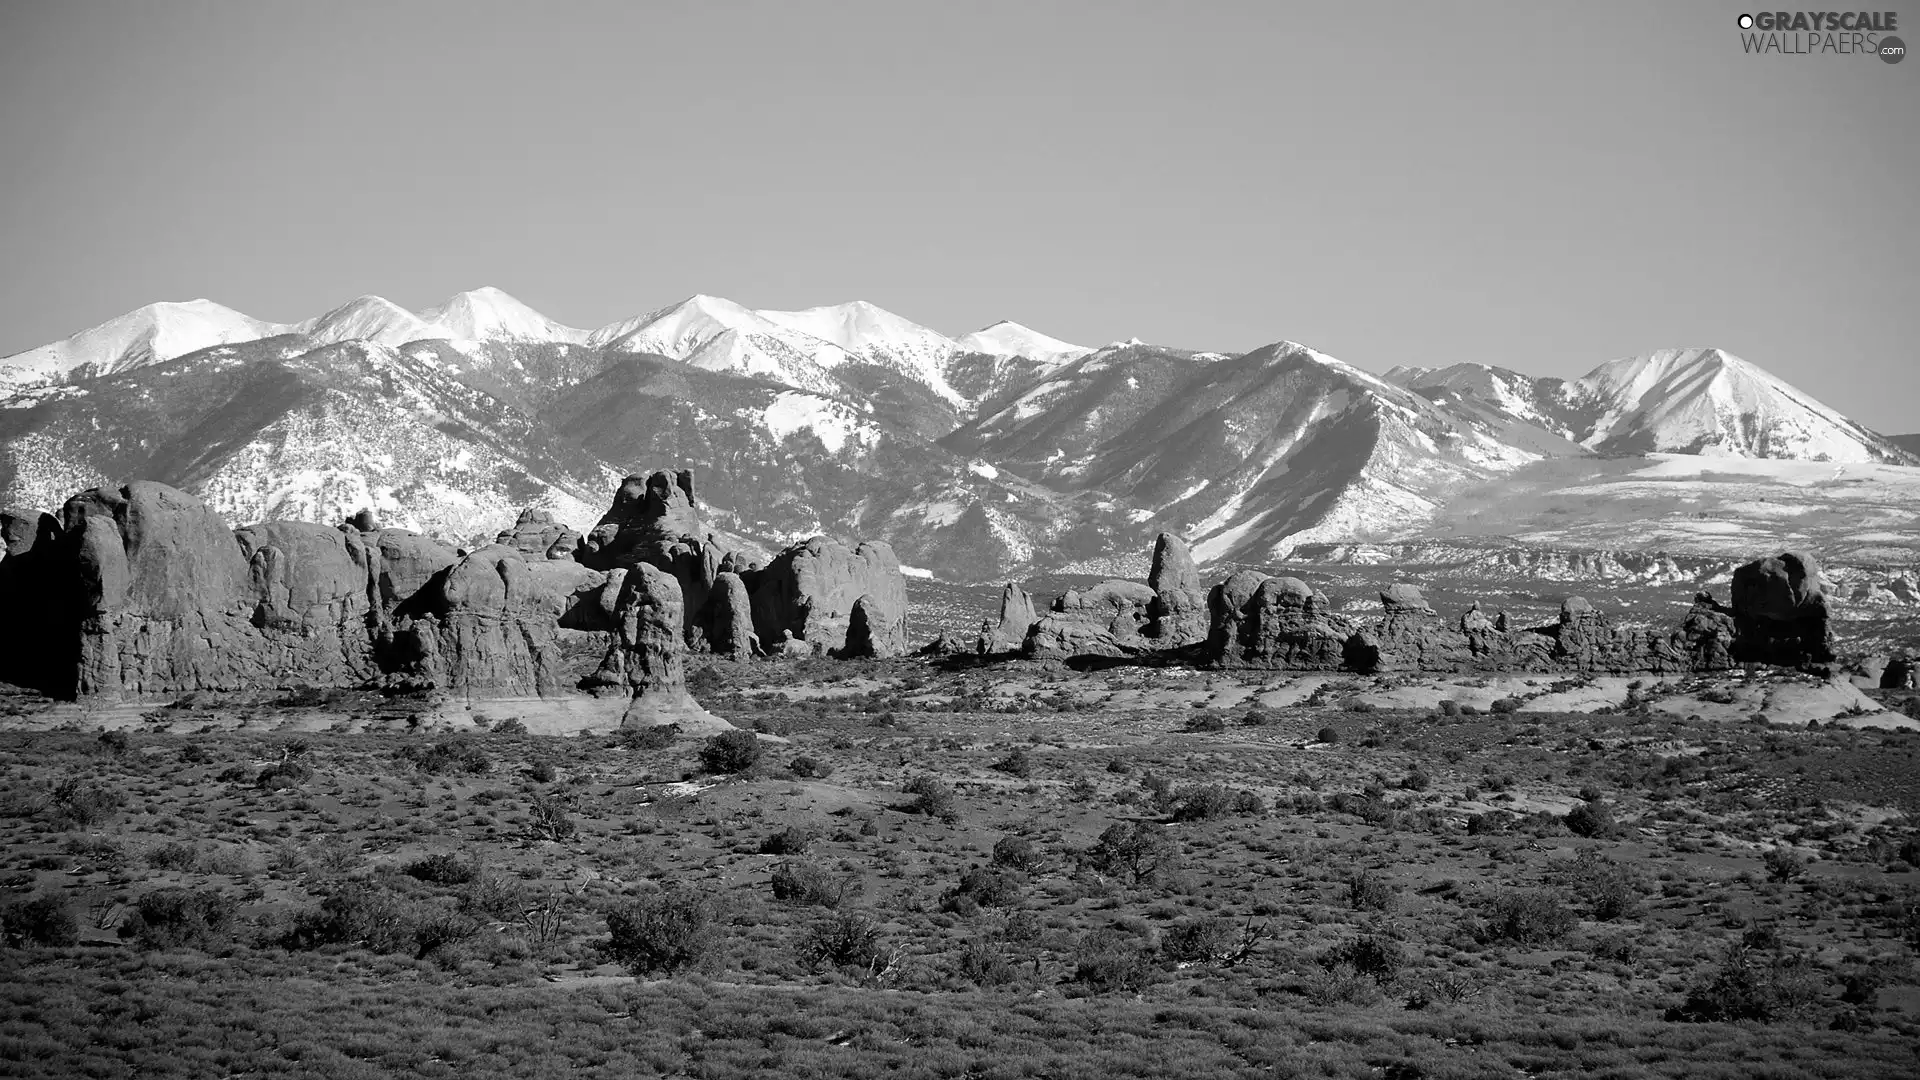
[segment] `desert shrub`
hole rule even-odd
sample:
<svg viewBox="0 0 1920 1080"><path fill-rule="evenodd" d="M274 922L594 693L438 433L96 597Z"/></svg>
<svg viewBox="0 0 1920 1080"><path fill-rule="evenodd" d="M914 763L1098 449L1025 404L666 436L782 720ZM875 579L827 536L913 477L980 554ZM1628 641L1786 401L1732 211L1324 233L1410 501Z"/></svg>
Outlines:
<svg viewBox="0 0 1920 1080"><path fill-rule="evenodd" d="M1641 944L1639 938L1631 933L1617 932L1596 938L1589 942L1588 949L1589 953L1596 958L1617 963L1630 964L1639 959Z"/></svg>
<svg viewBox="0 0 1920 1080"><path fill-rule="evenodd" d="M412 904L378 881L352 880L337 883L317 907L296 915L281 942L289 949L306 950L331 945L357 945L378 953L395 953L411 948L414 941L410 916Z"/></svg>
<svg viewBox="0 0 1920 1080"><path fill-rule="evenodd" d="M1316 961L1321 967L1330 971L1345 967L1385 987L1395 981L1407 962L1405 951L1397 942L1377 935L1369 934L1346 941L1327 950Z"/></svg>
<svg viewBox="0 0 1920 1080"><path fill-rule="evenodd" d="M1465 716L1475 716L1480 715L1480 711L1477 707L1470 704L1460 704L1458 707L1458 715Z"/></svg>
<svg viewBox="0 0 1920 1080"><path fill-rule="evenodd" d="M995 770L1020 779L1030 778L1033 773L1033 764L1026 748L1018 746L1000 760L993 763L991 768Z"/></svg>
<svg viewBox="0 0 1920 1080"><path fill-rule="evenodd" d="M142 854L142 858L149 868L163 871L190 872L199 858L199 849L196 844L186 841L164 841L149 848Z"/></svg>
<svg viewBox="0 0 1920 1080"><path fill-rule="evenodd" d="M1802 1016L1818 1000L1826 981L1820 970L1805 957L1763 952L1742 945L1730 948L1718 963L1688 988L1684 1002L1669 1013L1669 1019L1693 1022L1750 1020L1765 1023Z"/></svg>
<svg viewBox="0 0 1920 1080"><path fill-rule="evenodd" d="M832 913L812 923L801 933L794 946L796 957L811 970L818 971L827 968L856 968L869 975L879 975L891 965L891 953L885 949L879 926L869 917L859 912L847 911Z"/></svg>
<svg viewBox="0 0 1920 1080"><path fill-rule="evenodd" d="M815 861L800 859L788 859L777 865L771 876L771 886L776 899L789 904L835 908L858 893L862 886L861 878L844 865L837 870Z"/></svg>
<svg viewBox="0 0 1920 1080"><path fill-rule="evenodd" d="M1000 866L1025 873L1031 873L1039 867L1040 859L1030 842L1024 838L1017 836L1005 836L996 842L992 850L992 863L996 866Z"/></svg>
<svg viewBox="0 0 1920 1080"><path fill-rule="evenodd" d="M957 820L958 812L954 791L951 786L931 776L922 775L911 778L903 787L901 791L914 797L907 807L910 811L950 822Z"/></svg>
<svg viewBox="0 0 1920 1080"><path fill-rule="evenodd" d="M536 840L550 840L554 841L571 840L580 828L574 824L572 815L568 814L565 800L549 795L535 795L527 805L527 835Z"/></svg>
<svg viewBox="0 0 1920 1080"><path fill-rule="evenodd" d="M447 853L436 853L410 863L403 868L404 874L417 880L431 884L445 886L463 885L472 882L479 873L480 868L476 862Z"/></svg>
<svg viewBox="0 0 1920 1080"><path fill-rule="evenodd" d="M291 789L311 779L313 770L302 757L289 755L269 765L256 776L255 787L269 791Z"/></svg>
<svg viewBox="0 0 1920 1080"><path fill-rule="evenodd" d="M804 855L814 842L819 839L819 829L809 824L800 823L789 825L766 838L760 846L760 853L782 856L795 856Z"/></svg>
<svg viewBox="0 0 1920 1080"><path fill-rule="evenodd" d="M484 775L492 771L493 760L475 740L449 735L423 747L414 745L405 746L396 756L422 772L435 775Z"/></svg>
<svg viewBox="0 0 1920 1080"><path fill-rule="evenodd" d="M1135 821L1110 825L1083 857L1088 866L1097 872L1121 879L1131 885L1148 885L1156 883L1173 870L1177 860L1177 848L1162 826L1151 822Z"/></svg>
<svg viewBox="0 0 1920 1080"><path fill-rule="evenodd" d="M524 722L519 717L508 717L493 724L489 732L496 736L524 736L528 734L528 730Z"/></svg>
<svg viewBox="0 0 1920 1080"><path fill-rule="evenodd" d="M96 741L96 747L102 752L115 757L122 756L130 749L131 741L125 730L114 729L101 732Z"/></svg>
<svg viewBox="0 0 1920 1080"><path fill-rule="evenodd" d="M1340 734L1337 729L1330 726L1320 728L1316 736L1316 741L1325 744L1333 744L1340 742Z"/></svg>
<svg viewBox="0 0 1920 1080"><path fill-rule="evenodd" d="M76 777L63 780L54 787L44 809L49 822L57 828L86 828L106 824L125 803L125 796L119 791L97 782L82 780Z"/></svg>
<svg viewBox="0 0 1920 1080"><path fill-rule="evenodd" d="M1489 706L1489 712L1500 715L1513 714L1522 706L1521 700L1509 697L1494 700Z"/></svg>
<svg viewBox="0 0 1920 1080"><path fill-rule="evenodd" d="M1141 790L1145 792L1153 809L1159 813L1169 813L1177 801L1171 781L1150 771L1142 774L1139 784Z"/></svg>
<svg viewBox="0 0 1920 1080"><path fill-rule="evenodd" d="M1506 832L1516 818L1511 812L1500 810L1492 810L1484 813L1471 815L1467 820L1467 831L1469 835L1496 835Z"/></svg>
<svg viewBox="0 0 1920 1080"><path fill-rule="evenodd" d="M715 774L736 774L750 769L762 757L763 747L756 735L749 731L734 730L725 732L708 739L699 752L699 758L706 771Z"/></svg>
<svg viewBox="0 0 1920 1080"><path fill-rule="evenodd" d="M119 926L119 935L142 949L205 948L224 942L237 918L238 903L231 897L215 889L162 889L147 893L136 900L133 909Z"/></svg>
<svg viewBox="0 0 1920 1080"><path fill-rule="evenodd" d="M614 744L620 749L637 752L658 752L671 748L682 732L676 723L622 729L613 736Z"/></svg>
<svg viewBox="0 0 1920 1080"><path fill-rule="evenodd" d="M1184 731L1192 733L1215 733L1225 731L1227 727L1225 719L1216 713L1206 712L1190 718L1183 726Z"/></svg>
<svg viewBox="0 0 1920 1080"><path fill-rule="evenodd" d="M1593 848L1583 848L1560 874L1565 883L1590 907L1593 918L1599 921L1611 921L1633 916L1646 892L1642 876L1628 866L1605 856Z"/></svg>
<svg viewBox="0 0 1920 1080"><path fill-rule="evenodd" d="M1255 792L1243 789L1235 792L1233 798L1233 811L1237 814L1252 816L1260 816L1266 813L1267 807L1264 799Z"/></svg>
<svg viewBox="0 0 1920 1080"><path fill-rule="evenodd" d="M977 939L967 942L955 963L955 971L961 978L983 987L1002 986L1017 979L1016 971L1004 948L997 942Z"/></svg>
<svg viewBox="0 0 1920 1080"><path fill-rule="evenodd" d="M990 866L972 868L963 873L958 884L947 896L948 901L963 899L970 902L974 910L983 907L1007 907L1018 903L1022 896L1025 884L1021 873L1004 868Z"/></svg>
<svg viewBox="0 0 1920 1080"><path fill-rule="evenodd" d="M1596 839L1610 838L1618 834L1619 827L1614 818L1611 807L1602 799L1595 798L1582 802L1567 813L1562 820L1568 832L1581 837Z"/></svg>
<svg viewBox="0 0 1920 1080"><path fill-rule="evenodd" d="M1172 813L1173 820L1178 822L1205 821L1230 815L1233 811L1234 797L1231 791L1220 785L1203 785L1182 790L1176 798Z"/></svg>
<svg viewBox="0 0 1920 1080"><path fill-rule="evenodd" d="M1257 706L1248 711L1242 718L1241 723L1246 726L1253 727L1263 727L1275 725L1279 722L1279 717L1271 711Z"/></svg>
<svg viewBox="0 0 1920 1080"><path fill-rule="evenodd" d="M1431 776L1418 768L1410 771L1402 780L1399 785L1402 789L1420 792L1427 791L1431 785Z"/></svg>
<svg viewBox="0 0 1920 1080"><path fill-rule="evenodd" d="M78 939L78 921L64 902L54 895L42 895L25 900L10 902L0 907L0 942L11 948L31 946L62 946L74 944Z"/></svg>
<svg viewBox="0 0 1920 1080"><path fill-rule="evenodd" d="M540 760L532 763L526 771L527 777L538 783L552 783L558 775L557 767L550 761Z"/></svg>
<svg viewBox="0 0 1920 1080"><path fill-rule="evenodd" d="M1807 860L1786 848L1773 848L1762 854L1762 863L1769 881L1779 883L1791 882L1803 874L1807 866Z"/></svg>
<svg viewBox="0 0 1920 1080"><path fill-rule="evenodd" d="M629 900L609 911L606 916L610 938L605 950L610 957L638 975L676 971L699 966L710 960L724 942L725 931L712 898L685 887L673 887Z"/></svg>
<svg viewBox="0 0 1920 1080"><path fill-rule="evenodd" d="M1144 937L1113 927L1092 930L1080 938L1072 954L1074 968L1073 981L1093 994L1118 992L1136 993L1146 988L1155 976L1156 950Z"/></svg>
<svg viewBox="0 0 1920 1080"><path fill-rule="evenodd" d="M1400 891L1386 875L1367 868L1359 868L1349 875L1346 882L1348 903L1355 911L1389 912L1397 903Z"/></svg>
<svg viewBox="0 0 1920 1080"><path fill-rule="evenodd" d="M1552 944L1564 938L1573 928L1577 921L1574 915L1562 905L1553 893L1545 891L1507 890L1497 895L1487 904L1483 935L1491 940L1528 945Z"/></svg>
<svg viewBox="0 0 1920 1080"><path fill-rule="evenodd" d="M789 770L798 778L824 779L830 776L833 770L831 765L817 760L811 757L802 755L795 758L789 763Z"/></svg>
<svg viewBox="0 0 1920 1080"><path fill-rule="evenodd" d="M1458 701L1451 699L1444 699L1438 702L1439 709L1442 714L1449 717L1457 716L1460 712L1460 705Z"/></svg>
<svg viewBox="0 0 1920 1080"><path fill-rule="evenodd" d="M1178 963L1194 963L1220 967L1233 967L1250 957L1261 941L1269 935L1267 925L1249 920L1241 924L1220 916L1206 916L1180 922L1165 932L1160 951L1162 956Z"/></svg>

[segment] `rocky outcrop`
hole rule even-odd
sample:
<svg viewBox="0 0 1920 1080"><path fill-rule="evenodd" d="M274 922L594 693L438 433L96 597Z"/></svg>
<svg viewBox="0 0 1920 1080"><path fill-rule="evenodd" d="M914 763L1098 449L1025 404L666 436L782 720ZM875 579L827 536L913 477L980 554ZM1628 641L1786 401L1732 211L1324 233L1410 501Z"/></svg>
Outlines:
<svg viewBox="0 0 1920 1080"><path fill-rule="evenodd" d="M1328 598L1295 577L1272 577L1242 570L1215 587L1209 594L1210 625L1207 654L1216 665L1227 667L1269 667L1308 670L1337 670L1346 664L1347 643L1356 630L1351 620L1333 611Z"/></svg>
<svg viewBox="0 0 1920 1080"><path fill-rule="evenodd" d="M280 521L244 527L230 534L246 564L248 620L260 633L260 641L249 643L263 651L262 660L270 670L295 674L295 682L317 686L356 686L378 676L373 637L369 632L376 601L373 583L379 560L379 547L368 544L368 533L308 523Z"/></svg>
<svg viewBox="0 0 1920 1080"><path fill-rule="evenodd" d="M529 508L521 511L514 525L497 535L495 542L514 549L529 559L573 559L582 541L580 534L570 526L556 521L551 510Z"/></svg>
<svg viewBox="0 0 1920 1080"><path fill-rule="evenodd" d="M687 690L685 670L686 649L681 630L684 623L683 600L678 582L670 573L643 562L623 574L614 607L613 640L593 681L625 691L631 696L621 719L622 728L639 728L675 724L690 733L722 729L731 726L700 707Z"/></svg>
<svg viewBox="0 0 1920 1080"><path fill-rule="evenodd" d="M574 558L595 569L631 568L644 563L672 574L681 586L684 614L683 639L691 649L707 649L708 601L724 559L705 532L690 470L673 472L657 471L647 476L628 475L617 488L610 509L580 543Z"/></svg>
<svg viewBox="0 0 1920 1080"><path fill-rule="evenodd" d="M1177 648L1207 639L1210 627L1206 589L1185 540L1172 534L1160 533L1156 540L1147 585L1154 595L1148 606L1148 623L1142 634L1161 648Z"/></svg>
<svg viewBox="0 0 1920 1080"><path fill-rule="evenodd" d="M749 579L753 625L762 643L783 643L790 635L822 650L837 651L844 647L854 604L863 597L870 598L874 647L893 657L906 651L905 617L907 609L904 576L889 544L869 540L852 549L830 538L818 536L787 548Z"/></svg>
<svg viewBox="0 0 1920 1080"><path fill-rule="evenodd" d="M897 626L895 616L871 595L863 595L855 601L850 613L844 645L838 654L843 658L886 658L903 655L905 651L905 633Z"/></svg>
<svg viewBox="0 0 1920 1080"><path fill-rule="evenodd" d="M1834 636L1830 626L1827 597L1817 561L1810 554L1792 551L1750 562L1735 569L1732 580L1732 615L1736 629L1733 657L1734 661L1791 666L1824 665L1834 660Z"/></svg>
<svg viewBox="0 0 1920 1080"><path fill-rule="evenodd" d="M530 562L516 549L496 544L476 550L434 576L427 585L397 608L392 625L382 632L383 666L453 694L467 698L561 696L575 687L561 644L560 629L611 630L603 594L610 576L570 561L539 559Z"/></svg>
<svg viewBox="0 0 1920 1080"><path fill-rule="evenodd" d="M6 615L0 618L0 681L38 689L48 693L71 693L74 636L68 624L68 584L58 571L64 534L56 517L39 511L8 509L0 512L0 606Z"/></svg>
<svg viewBox="0 0 1920 1080"><path fill-rule="evenodd" d="M741 575L730 571L721 571L716 576L707 605L705 636L711 651L717 655L738 659L745 659L761 654L761 644L753 630L750 596Z"/></svg>
<svg viewBox="0 0 1920 1080"><path fill-rule="evenodd" d="M1029 631L1039 618L1030 595L1016 582L1007 582L1003 587L996 617L982 623L979 643L974 651L985 654L1018 652L1023 646Z"/></svg>
<svg viewBox="0 0 1920 1080"><path fill-rule="evenodd" d="M1115 657L1131 656L1148 650L1152 645L1141 635L1149 620L1147 610L1156 595L1150 587L1135 581L1107 580L1087 590L1070 590L1053 601L1047 612L1031 626L1021 651L1029 659L1063 659L1080 656Z"/></svg>

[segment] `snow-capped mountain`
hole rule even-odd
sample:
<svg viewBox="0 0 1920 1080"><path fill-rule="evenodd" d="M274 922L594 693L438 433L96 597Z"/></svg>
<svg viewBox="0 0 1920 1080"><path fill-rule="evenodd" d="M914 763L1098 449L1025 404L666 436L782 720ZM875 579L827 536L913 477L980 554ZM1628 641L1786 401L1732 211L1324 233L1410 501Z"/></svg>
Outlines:
<svg viewBox="0 0 1920 1080"><path fill-rule="evenodd" d="M835 393L841 387L830 371L854 359L840 346L787 328L730 300L698 294L680 303L597 329L588 335L587 343L613 353L663 355L705 371L734 373L822 393Z"/></svg>
<svg viewBox="0 0 1920 1080"><path fill-rule="evenodd" d="M854 302L795 311L760 310L756 314L769 321L815 339L831 343L855 359L892 370L928 388L957 408L970 403L947 382L946 369L959 346L946 336L866 302Z"/></svg>
<svg viewBox="0 0 1920 1080"><path fill-rule="evenodd" d="M1848 551L1920 551L1908 504L1920 485L1920 458L1760 369L1718 350L1672 350L1605 364L1578 380L1540 378L1484 365L1396 369L1378 378L1305 346L1283 341L1236 357L1126 341L1088 350L1006 321L955 339L864 302L765 312L706 295L586 332L555 322L497 289L480 288L417 312L369 295L297 324L267 323L206 301L155 305L0 363L0 504L53 508L77 489L143 476L194 489L239 524L278 515L332 521L362 507L459 542L492 534L523 505L548 506L582 527L597 515L613 479L636 467L692 466L718 527L767 548L816 532L891 538L905 561L950 577L982 581L1022 569L1114 569L1163 529L1185 533L1204 562L1269 565L1306 545L1416 542L1427 536L1516 537L1630 550L1639 538L1672 551L1835 540L1772 508L1801 506L1816 489L1850 508L1833 520L1872 525ZM1729 486L1730 458L1834 473L1759 472L1705 513L1702 492Z"/></svg>
<svg viewBox="0 0 1920 1080"><path fill-rule="evenodd" d="M1444 404L1450 401L1540 427L1600 454L1613 455L1667 452L1733 457L1908 463L1912 460L1896 445L1757 366L1716 348L1666 350L1604 363L1579 379L1535 378L1486 365L1462 364L1439 370L1405 367L1388 372L1387 378Z"/></svg>
<svg viewBox="0 0 1920 1080"><path fill-rule="evenodd" d="M1003 320L963 336L955 343L961 352L1001 357L1021 357L1048 365L1055 365L1076 359L1095 350L1070 344L1009 320Z"/></svg>
<svg viewBox="0 0 1920 1080"><path fill-rule="evenodd" d="M287 332L291 327L261 321L203 298L185 302L161 302L142 307L70 337L0 360L0 394L27 387L119 372L193 352L213 345L254 340Z"/></svg>

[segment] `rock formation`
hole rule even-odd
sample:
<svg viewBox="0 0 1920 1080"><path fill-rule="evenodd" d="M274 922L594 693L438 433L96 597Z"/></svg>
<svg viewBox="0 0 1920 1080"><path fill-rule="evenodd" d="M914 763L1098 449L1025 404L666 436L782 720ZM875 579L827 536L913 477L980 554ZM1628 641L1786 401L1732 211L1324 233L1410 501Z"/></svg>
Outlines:
<svg viewBox="0 0 1920 1080"><path fill-rule="evenodd" d="M9 508L0 513L0 604L8 614L0 622L0 681L36 688L48 693L71 693L74 636L62 626L69 601L66 579L58 572L63 534L58 522L51 514Z"/></svg>
<svg viewBox="0 0 1920 1080"><path fill-rule="evenodd" d="M1185 540L1172 534L1160 533L1156 540L1147 584L1154 594L1147 611L1149 622L1142 634L1163 648L1176 648L1207 639L1209 629L1207 593Z"/></svg>
<svg viewBox="0 0 1920 1080"><path fill-rule="evenodd" d="M744 660L762 653L760 642L753 630L750 597L743 579L738 573L722 571L717 574L708 600L705 630L706 641L714 654Z"/></svg>
<svg viewBox="0 0 1920 1080"><path fill-rule="evenodd" d="M838 655L844 658L887 658L905 654L905 633L892 623L893 616L874 596L862 594L855 602L850 612L845 642Z"/></svg>
<svg viewBox="0 0 1920 1080"><path fill-rule="evenodd" d="M706 648L707 606L714 582L721 569L722 555L705 535L690 470L674 472L657 471L647 476L628 475L616 490L610 509L579 544L575 557L582 563L597 570L628 569L643 563L672 574L681 586L684 614L683 639L690 648Z"/></svg>
<svg viewBox="0 0 1920 1080"><path fill-rule="evenodd" d="M1785 552L1777 556L1759 559L1735 569L1732 580L1732 615L1736 629L1733 659L1737 662L1800 666L1827 664L1834 660L1834 637L1830 627L1826 593L1817 562L1807 553Z"/></svg>
<svg viewBox="0 0 1920 1080"><path fill-rule="evenodd" d="M678 582L670 573L643 562L624 574L615 606L614 639L595 678L598 682L627 689L631 695L620 724L625 729L677 724L686 732L703 732L730 726L701 707L691 696L686 687L683 600Z"/></svg>
<svg viewBox="0 0 1920 1080"><path fill-rule="evenodd" d="M1356 630L1351 620L1333 611L1328 598L1297 578L1267 576L1240 570L1209 592L1210 627L1206 654L1214 663L1226 667L1269 667L1308 670L1336 670L1345 665L1347 643Z"/></svg>
<svg viewBox="0 0 1920 1080"><path fill-rule="evenodd" d="M1151 647L1141 634L1150 619L1146 611L1156 595L1150 587L1135 581L1107 580L1087 590L1070 590L1053 601L1047 613L1033 623L1023 644L1022 655L1032 659L1064 659L1079 656L1121 657L1138 654Z"/></svg>
<svg viewBox="0 0 1920 1080"><path fill-rule="evenodd" d="M550 510L530 508L521 511L514 525L498 534L495 542L519 551L525 558L572 559L583 540L572 527L556 521Z"/></svg>
<svg viewBox="0 0 1920 1080"><path fill-rule="evenodd" d="M1019 651L1024 644L1029 631L1038 618L1032 599L1018 583L1008 581L1003 587L996 617L982 623L979 645L974 651L984 654L1010 653Z"/></svg>
<svg viewBox="0 0 1920 1080"><path fill-rule="evenodd" d="M820 649L836 651L845 646L853 605L864 596L870 598L874 646L880 655L897 656L906 652L905 616L907 611L904 578L890 544L874 541L863 542L851 550L831 538L817 536L783 550L765 568L748 578L754 627L762 643L782 644L789 635Z"/></svg>

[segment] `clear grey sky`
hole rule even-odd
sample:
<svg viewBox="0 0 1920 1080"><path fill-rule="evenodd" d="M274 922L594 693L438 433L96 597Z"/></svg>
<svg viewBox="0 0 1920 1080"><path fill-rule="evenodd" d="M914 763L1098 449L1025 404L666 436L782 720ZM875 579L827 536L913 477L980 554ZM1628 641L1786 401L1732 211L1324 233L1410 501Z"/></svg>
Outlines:
<svg viewBox="0 0 1920 1080"><path fill-rule="evenodd" d="M1126 337L1224 351L1298 339L1368 369L1480 360L1540 374L1577 374L1603 360L1660 347L1716 344L1772 370L1875 428L1920 431L1920 60L1742 54L1733 3L992 3L970 2L595 3L0 0L0 355L62 337L149 301L206 296L261 318L291 322L368 291L416 308L491 283L565 323L591 327L702 292L781 309L863 298L951 334L1009 317L1087 345ZM1920 7L1908 8L1899 32L1920 44Z"/></svg>

